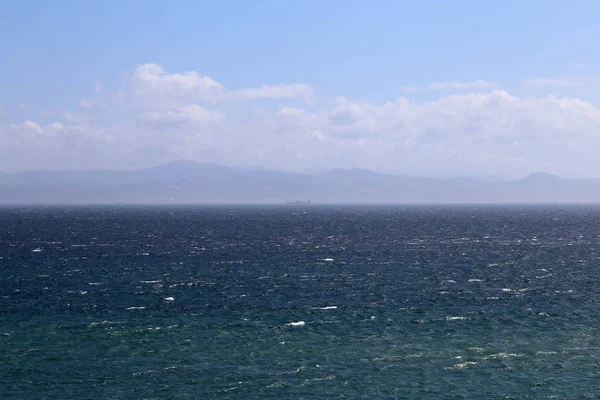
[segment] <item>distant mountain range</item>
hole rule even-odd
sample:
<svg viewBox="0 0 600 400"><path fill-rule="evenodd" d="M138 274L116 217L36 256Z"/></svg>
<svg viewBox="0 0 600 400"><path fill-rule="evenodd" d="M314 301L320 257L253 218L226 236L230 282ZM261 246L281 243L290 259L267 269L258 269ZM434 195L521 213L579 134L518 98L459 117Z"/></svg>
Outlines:
<svg viewBox="0 0 600 400"><path fill-rule="evenodd" d="M179 161L141 170L125 171L101 170L35 171L0 174L0 204L58 204L171 203L175 204L188 203L206 204L223 203L254 204L265 203L284 204L288 202L311 199L313 204L338 203L565 203L600 202L600 180L593 179L571 180L544 173L534 173L523 179L509 181L487 180L471 178L437 179L385 174L359 169L346 170L337 169L315 174L303 174L262 170L241 170L213 164L188 161Z"/></svg>

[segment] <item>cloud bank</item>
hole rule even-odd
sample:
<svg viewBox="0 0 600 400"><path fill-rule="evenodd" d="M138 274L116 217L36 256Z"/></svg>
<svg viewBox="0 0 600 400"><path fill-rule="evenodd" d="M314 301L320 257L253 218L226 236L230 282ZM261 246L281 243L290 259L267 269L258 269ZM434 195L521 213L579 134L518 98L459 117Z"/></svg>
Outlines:
<svg viewBox="0 0 600 400"><path fill-rule="evenodd" d="M303 171L338 167L349 168L359 167L410 175L445 176L476 175L523 176L533 171L544 171L568 177L600 177L600 163L594 149L600 145L600 109L592 103L579 98L547 96L525 97L509 93L496 83L484 80L465 82L438 82L422 87L436 97L426 99L402 96L392 101L380 103L348 97L321 98L311 85L303 83L264 84L257 87L233 88L197 71L169 72L157 64L142 64L133 69L116 96L97 81L88 98L77 103L82 112L64 110L51 116L49 121L38 120L33 112L28 119L7 123L4 117L0 123L0 151L5 171L24 169L105 168L132 168L149 166L177 159L192 159L236 166L262 166L275 169ZM562 83L533 79L524 84L541 86ZM100 111L96 104L104 104Z"/></svg>

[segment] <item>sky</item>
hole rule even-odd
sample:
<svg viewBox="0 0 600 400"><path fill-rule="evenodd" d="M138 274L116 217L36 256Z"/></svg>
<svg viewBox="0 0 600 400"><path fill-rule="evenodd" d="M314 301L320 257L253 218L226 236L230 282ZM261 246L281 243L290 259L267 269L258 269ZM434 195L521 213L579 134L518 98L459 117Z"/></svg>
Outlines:
<svg viewBox="0 0 600 400"><path fill-rule="evenodd" d="M467 176L517 178L539 170L569 178L600 178L600 23L600 1L377 1L196 1L107 0L103 1L29 0L4 0L0 14L0 172L54 169L141 169L175 160L194 160L236 167L308 172L337 168L358 168L414 176L444 177Z"/></svg>

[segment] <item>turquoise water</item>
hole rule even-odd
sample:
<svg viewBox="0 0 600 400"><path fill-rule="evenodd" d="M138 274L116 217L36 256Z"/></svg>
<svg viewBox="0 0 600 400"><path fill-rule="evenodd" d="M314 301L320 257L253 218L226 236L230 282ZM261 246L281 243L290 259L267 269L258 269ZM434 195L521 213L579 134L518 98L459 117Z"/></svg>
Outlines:
<svg viewBox="0 0 600 400"><path fill-rule="evenodd" d="M53 399L76 398L138 399L178 398L235 399L294 399L353 398L376 399L501 398L528 399L600 398L600 326L599 322L600 206L508 207L411 207L190 207L0 208L0 397L4 399Z"/></svg>

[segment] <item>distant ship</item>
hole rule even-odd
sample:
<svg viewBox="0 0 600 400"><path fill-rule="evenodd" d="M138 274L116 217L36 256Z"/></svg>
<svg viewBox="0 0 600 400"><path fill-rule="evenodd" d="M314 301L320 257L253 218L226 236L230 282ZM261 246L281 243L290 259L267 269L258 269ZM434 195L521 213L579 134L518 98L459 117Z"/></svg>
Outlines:
<svg viewBox="0 0 600 400"><path fill-rule="evenodd" d="M310 197L307 201L298 200L294 201L287 201L286 204L289 205L310 205L311 203Z"/></svg>

